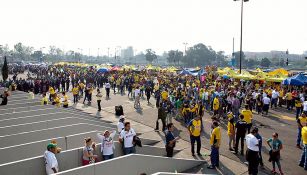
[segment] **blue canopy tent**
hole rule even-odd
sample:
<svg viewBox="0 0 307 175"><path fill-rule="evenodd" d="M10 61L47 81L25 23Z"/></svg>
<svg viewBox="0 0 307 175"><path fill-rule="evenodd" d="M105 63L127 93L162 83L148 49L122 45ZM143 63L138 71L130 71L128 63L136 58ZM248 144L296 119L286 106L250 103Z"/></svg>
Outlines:
<svg viewBox="0 0 307 175"><path fill-rule="evenodd" d="M305 75L301 74L298 74L294 76L286 79L282 82L282 84L287 85L300 86L307 85L307 77Z"/></svg>
<svg viewBox="0 0 307 175"><path fill-rule="evenodd" d="M100 73L104 73L108 72L108 69L106 68L100 68L100 70L99 68L97 72Z"/></svg>
<svg viewBox="0 0 307 175"><path fill-rule="evenodd" d="M178 74L181 75L192 75L191 72L188 71L184 69Z"/></svg>

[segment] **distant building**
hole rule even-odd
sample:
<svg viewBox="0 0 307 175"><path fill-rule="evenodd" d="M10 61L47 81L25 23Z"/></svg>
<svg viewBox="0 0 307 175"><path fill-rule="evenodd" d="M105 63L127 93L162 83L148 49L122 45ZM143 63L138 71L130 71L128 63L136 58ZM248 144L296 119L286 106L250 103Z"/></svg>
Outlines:
<svg viewBox="0 0 307 175"><path fill-rule="evenodd" d="M263 58L267 58L271 60L280 59L280 58L284 58L284 59L288 57L290 61L291 60L296 61L304 59L303 53L302 55L298 54L291 54L291 51L288 56L286 53L286 51L273 51L275 50L268 52L244 52L246 59L262 60L261 59Z"/></svg>
<svg viewBox="0 0 307 175"><path fill-rule="evenodd" d="M134 51L132 46L127 47L126 49L122 49L121 52L121 58L125 59L129 59L133 57L134 57Z"/></svg>

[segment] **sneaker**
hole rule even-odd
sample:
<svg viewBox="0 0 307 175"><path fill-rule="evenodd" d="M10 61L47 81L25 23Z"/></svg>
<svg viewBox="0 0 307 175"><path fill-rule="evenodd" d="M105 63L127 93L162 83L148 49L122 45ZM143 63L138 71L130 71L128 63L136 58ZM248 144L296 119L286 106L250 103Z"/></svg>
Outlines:
<svg viewBox="0 0 307 175"><path fill-rule="evenodd" d="M230 151L234 151L234 149L233 148L229 148Z"/></svg>
<svg viewBox="0 0 307 175"><path fill-rule="evenodd" d="M273 174L276 174L276 171L274 169L270 172Z"/></svg>
<svg viewBox="0 0 307 175"><path fill-rule="evenodd" d="M197 153L198 156L202 156L202 154L201 153Z"/></svg>
<svg viewBox="0 0 307 175"><path fill-rule="evenodd" d="M215 169L215 166L211 165L206 168L210 169Z"/></svg>
<svg viewBox="0 0 307 175"><path fill-rule="evenodd" d="M299 145L295 146L299 149L301 149L303 148Z"/></svg>
<svg viewBox="0 0 307 175"><path fill-rule="evenodd" d="M192 153L192 156L195 157L195 155L196 154Z"/></svg>

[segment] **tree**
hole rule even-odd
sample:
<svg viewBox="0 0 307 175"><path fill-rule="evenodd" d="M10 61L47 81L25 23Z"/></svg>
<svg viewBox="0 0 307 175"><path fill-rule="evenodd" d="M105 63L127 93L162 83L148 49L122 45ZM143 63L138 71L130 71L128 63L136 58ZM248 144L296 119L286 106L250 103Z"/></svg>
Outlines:
<svg viewBox="0 0 307 175"><path fill-rule="evenodd" d="M235 65L239 68L240 64L240 51L236 52L234 54L235 61ZM242 51L241 66L246 65L246 61L247 62L245 59L246 57L243 51Z"/></svg>
<svg viewBox="0 0 307 175"><path fill-rule="evenodd" d="M155 53L152 49L147 49L146 52L145 57L147 61L151 63L155 60L157 59L157 55Z"/></svg>
<svg viewBox="0 0 307 175"><path fill-rule="evenodd" d="M8 68L7 59L5 55L4 59L4 63L2 69L2 76L4 81L6 81L8 77Z"/></svg>
<svg viewBox="0 0 307 175"><path fill-rule="evenodd" d="M173 64L178 63L181 61L182 61L183 57L183 52L176 50L172 50L168 52L168 56L167 59L169 63L175 63Z"/></svg>
<svg viewBox="0 0 307 175"><path fill-rule="evenodd" d="M269 67L271 65L271 61L267 58L263 58L260 63L261 66L264 67Z"/></svg>

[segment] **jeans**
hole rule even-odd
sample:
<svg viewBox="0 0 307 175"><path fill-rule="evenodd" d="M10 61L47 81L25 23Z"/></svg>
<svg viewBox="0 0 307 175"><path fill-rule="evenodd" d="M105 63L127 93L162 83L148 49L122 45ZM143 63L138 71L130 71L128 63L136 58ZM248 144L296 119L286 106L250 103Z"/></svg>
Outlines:
<svg viewBox="0 0 307 175"><path fill-rule="evenodd" d="M304 144L303 147L301 158L299 163L299 167L300 166L304 167L305 170L307 170L307 144Z"/></svg>
<svg viewBox="0 0 307 175"><path fill-rule="evenodd" d="M301 114L303 110L303 107L296 107L296 119L298 119L298 118Z"/></svg>
<svg viewBox="0 0 307 175"><path fill-rule="evenodd" d="M214 147L216 146L211 146L211 156L210 154L211 165L214 167L218 167L219 165L219 148Z"/></svg>
<svg viewBox="0 0 307 175"><path fill-rule="evenodd" d="M249 164L248 165L248 170L249 174L253 175L257 175L258 174L259 158L259 153L257 151L253 151L248 149L247 152L247 160Z"/></svg>
<svg viewBox="0 0 307 175"><path fill-rule="evenodd" d="M239 141L241 142L241 152L244 152L244 141L245 135L236 135L235 150L236 153L238 153L238 149Z"/></svg>
<svg viewBox="0 0 307 175"><path fill-rule="evenodd" d="M301 145L301 132L302 128L298 128L297 133L297 145Z"/></svg>
<svg viewBox="0 0 307 175"><path fill-rule="evenodd" d="M135 147L131 147L127 148L124 148L124 153L125 155L132 154L136 152L135 149Z"/></svg>
<svg viewBox="0 0 307 175"><path fill-rule="evenodd" d="M114 158L114 154L110 154L112 155L103 155L103 160L107 160L112 159Z"/></svg>
<svg viewBox="0 0 307 175"><path fill-rule="evenodd" d="M166 146L167 157L173 157L173 153L174 147Z"/></svg>
<svg viewBox="0 0 307 175"><path fill-rule="evenodd" d="M78 101L78 95L73 95L74 99L73 98L74 103L77 103Z"/></svg>
<svg viewBox="0 0 307 175"><path fill-rule="evenodd" d="M101 100L97 100L98 110L99 111L101 111Z"/></svg>
<svg viewBox="0 0 307 175"><path fill-rule="evenodd" d="M277 108L277 104L278 98L272 98L271 105L271 109L274 105L275 108Z"/></svg>
<svg viewBox="0 0 307 175"><path fill-rule="evenodd" d="M196 141L197 143L197 153L199 154L200 153L201 145L201 141L200 136L196 136L190 135L191 147L191 151L193 155L195 152L194 147Z"/></svg>

